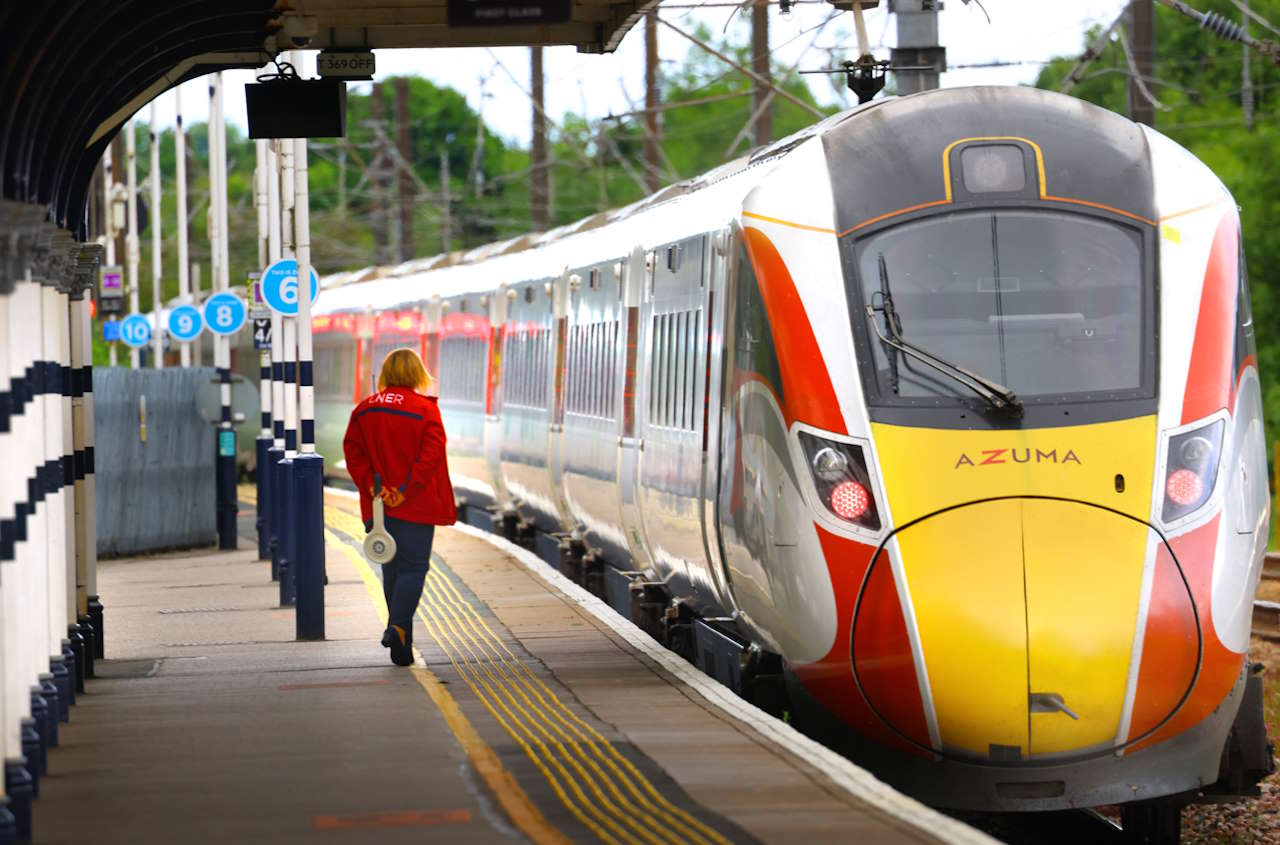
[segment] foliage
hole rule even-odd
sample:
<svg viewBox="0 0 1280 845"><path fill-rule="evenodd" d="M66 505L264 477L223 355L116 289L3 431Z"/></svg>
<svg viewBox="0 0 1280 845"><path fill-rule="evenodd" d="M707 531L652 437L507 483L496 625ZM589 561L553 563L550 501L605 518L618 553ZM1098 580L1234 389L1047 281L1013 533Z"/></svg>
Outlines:
<svg viewBox="0 0 1280 845"><path fill-rule="evenodd" d="M1190 19L1157 4L1156 11L1156 50L1151 90L1166 109L1156 111L1155 128L1187 148L1214 170L1239 203L1251 287L1266 419L1280 421L1280 338L1271 330L1280 318L1280 289L1272 269L1280 260L1280 232L1272 224L1280 214L1280 170L1274 166L1280 149L1280 70L1254 52L1250 66L1256 105L1255 125L1247 128L1242 107L1243 61L1242 46L1215 38ZM1071 94L1123 114L1128 110L1128 66L1120 43L1114 38ZM1038 87L1057 90L1077 60L1073 57L1055 59L1043 69L1036 83ZM1215 11L1238 21L1241 13L1230 0L1198 0L1195 8ZM1252 0L1252 9L1271 22L1280 22L1280 0ZM1250 29L1256 37L1276 37L1254 24ZM1085 35L1084 44L1091 43L1099 33L1097 29Z"/></svg>

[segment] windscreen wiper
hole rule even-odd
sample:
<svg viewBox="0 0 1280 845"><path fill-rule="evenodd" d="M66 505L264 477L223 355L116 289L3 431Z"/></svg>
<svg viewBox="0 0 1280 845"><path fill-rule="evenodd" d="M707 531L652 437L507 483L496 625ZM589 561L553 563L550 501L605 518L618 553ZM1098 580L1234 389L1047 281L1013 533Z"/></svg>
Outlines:
<svg viewBox="0 0 1280 845"><path fill-rule="evenodd" d="M900 320L894 306L885 258L882 252L878 257L881 304L877 306L870 304L866 306L868 317L882 344L922 363L949 377L983 398L991 409L1017 417L1022 415L1023 405L1012 390L965 368L939 357L905 340L902 333ZM883 332L875 317L877 311L884 315L885 330ZM896 380L896 366L894 374Z"/></svg>

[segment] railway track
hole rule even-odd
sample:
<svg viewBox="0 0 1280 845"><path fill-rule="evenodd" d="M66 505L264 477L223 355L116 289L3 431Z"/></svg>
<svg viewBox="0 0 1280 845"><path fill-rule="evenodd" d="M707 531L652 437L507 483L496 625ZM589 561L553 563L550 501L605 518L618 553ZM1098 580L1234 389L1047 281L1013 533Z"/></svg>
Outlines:
<svg viewBox="0 0 1280 845"><path fill-rule="evenodd" d="M1255 600L1252 615L1252 632L1253 636L1275 642L1280 642L1280 602L1261 600Z"/></svg>
<svg viewBox="0 0 1280 845"><path fill-rule="evenodd" d="M1280 552L1270 552L1265 555L1262 574L1262 578L1268 580L1280 580Z"/></svg>

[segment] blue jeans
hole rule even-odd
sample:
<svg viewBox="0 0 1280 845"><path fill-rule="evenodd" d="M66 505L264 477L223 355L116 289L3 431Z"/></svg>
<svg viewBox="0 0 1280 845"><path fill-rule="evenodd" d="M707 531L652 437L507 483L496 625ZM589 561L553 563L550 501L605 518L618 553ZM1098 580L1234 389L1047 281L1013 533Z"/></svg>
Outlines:
<svg viewBox="0 0 1280 845"><path fill-rule="evenodd" d="M409 522L385 516L385 528L396 541L396 557L382 568L383 589L388 608L388 624L399 626L407 632L407 638L411 640L414 614L422 594L425 579L429 570L435 526Z"/></svg>

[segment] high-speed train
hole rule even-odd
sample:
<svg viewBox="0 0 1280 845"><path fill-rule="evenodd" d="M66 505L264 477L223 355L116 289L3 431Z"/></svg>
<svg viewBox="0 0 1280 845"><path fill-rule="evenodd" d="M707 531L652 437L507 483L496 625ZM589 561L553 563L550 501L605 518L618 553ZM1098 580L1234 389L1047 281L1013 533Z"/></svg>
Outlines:
<svg viewBox="0 0 1280 845"><path fill-rule="evenodd" d="M552 231L457 254L328 279L314 312L318 441L337 473L349 409L374 386L381 358L399 345L419 348L437 381L453 479L468 516L523 538L665 642L745 695L854 752L879 775L930 803L950 808L1021 811L1248 794L1273 766L1248 653L1252 598L1259 579L1270 513L1259 381L1237 206L1218 178L1183 148L1149 128L1069 97L1022 87L936 91L857 107L631 206Z"/></svg>

